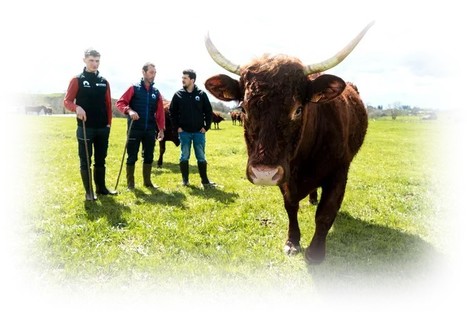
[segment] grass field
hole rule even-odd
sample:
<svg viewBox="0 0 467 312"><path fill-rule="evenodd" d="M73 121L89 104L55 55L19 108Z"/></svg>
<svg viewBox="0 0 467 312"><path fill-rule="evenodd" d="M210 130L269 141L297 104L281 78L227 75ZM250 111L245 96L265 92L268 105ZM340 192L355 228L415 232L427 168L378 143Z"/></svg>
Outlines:
<svg viewBox="0 0 467 312"><path fill-rule="evenodd" d="M29 125L25 131L26 141L16 147L26 152L22 159L26 170L18 176L19 184L28 190L21 195L23 209L19 220L25 251L25 265L32 268L33 276L57 288L113 290L140 287L146 292L171 294L202 293L208 297L215 291L254 298L260 293L287 295L298 291L302 294L318 294L333 287L363 287L367 289L409 287L429 280L439 259L443 257L446 246L440 233L443 228L445 214L439 204L439 192L436 178L443 169L436 148L439 143L439 134L449 122L441 120L424 122L416 118L407 118L371 120L364 145L352 164L343 205L328 237L327 258L322 265L307 267L302 255L290 257L281 253L287 231L287 218L278 187L256 187L245 179L246 154L242 128L225 121L220 124L220 130L210 130L207 135L208 176L224 188L205 190L201 187L194 157L190 160L190 188L182 187L178 166L179 148L168 142L163 168L154 167L152 181L161 187L153 192L142 186L141 162L136 165L136 191L126 191L125 169L120 180L117 197L101 196L95 203L85 202L79 174L74 117L21 116L22 121ZM117 177L125 141L126 124L124 119L113 119L107 163L107 187L114 188ZM299 218L302 234L302 247L308 246L314 231L314 208L305 200L300 205Z"/></svg>

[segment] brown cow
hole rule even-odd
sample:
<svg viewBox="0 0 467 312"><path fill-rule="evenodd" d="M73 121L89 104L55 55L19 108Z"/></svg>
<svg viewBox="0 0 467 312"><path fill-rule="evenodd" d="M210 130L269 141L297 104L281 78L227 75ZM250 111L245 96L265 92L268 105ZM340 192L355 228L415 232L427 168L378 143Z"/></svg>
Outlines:
<svg viewBox="0 0 467 312"><path fill-rule="evenodd" d="M244 113L242 111L236 110L232 110L230 113L231 118L232 120L232 124L235 125L237 124L237 120L239 125L243 125L243 117ZM238 107L234 109L241 109L241 107Z"/></svg>
<svg viewBox="0 0 467 312"><path fill-rule="evenodd" d="M170 102L166 103L164 103L165 121L166 129L164 132L164 139L160 141L159 142L159 157L157 162L157 166L161 169L163 162L163 156L166 150L166 142L168 141L172 142L178 147L180 144L179 135L178 137L177 129L174 128L172 124L170 116L169 111Z"/></svg>
<svg viewBox="0 0 467 312"><path fill-rule="evenodd" d="M230 115L232 122L233 125L236 125L237 118L237 114L239 114L239 112L234 110L232 111L230 111Z"/></svg>
<svg viewBox="0 0 467 312"><path fill-rule="evenodd" d="M289 220L288 236L284 249L287 254L294 254L301 251L300 240L301 235L297 215L300 201L310 194L310 198L316 197L316 189L321 187L321 195L315 215L316 229L310 244L306 250L305 257L309 263L320 263L324 260L326 238L339 210L344 197L348 173L351 162L363 143L368 123L367 112L357 90L351 84L347 84L339 77L326 74L320 75L313 80L308 75L324 71L337 65L352 51L373 23L370 23L361 33L333 58L321 63L305 66L296 58L283 55L273 56L265 55L243 66L237 66L221 55L213 45L210 39L206 36L206 46L212 58L225 69L240 76L239 81L222 74L209 78L204 85L216 98L226 101L234 100L243 101L242 105L245 115L243 127L248 156L246 175L249 181L258 185L275 185L280 187Z"/></svg>
<svg viewBox="0 0 467 312"><path fill-rule="evenodd" d="M243 125L244 113L241 111L237 111L236 116L236 120L237 120L239 125L241 126Z"/></svg>
<svg viewBox="0 0 467 312"><path fill-rule="evenodd" d="M214 125L214 129L218 129L219 131L219 123L226 119L218 112L212 112L212 122Z"/></svg>
<svg viewBox="0 0 467 312"><path fill-rule="evenodd" d="M220 122L225 120L225 118L218 112L214 112L213 110L212 115L212 122L214 125L214 129L220 129L219 126L219 124Z"/></svg>

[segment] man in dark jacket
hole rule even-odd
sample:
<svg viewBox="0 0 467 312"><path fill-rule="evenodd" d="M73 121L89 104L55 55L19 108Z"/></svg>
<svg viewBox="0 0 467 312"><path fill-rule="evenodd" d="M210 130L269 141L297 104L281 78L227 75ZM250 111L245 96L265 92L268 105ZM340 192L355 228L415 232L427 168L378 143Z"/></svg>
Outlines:
<svg viewBox="0 0 467 312"><path fill-rule="evenodd" d="M165 116L163 104L163 98L159 91L154 85L154 81L156 73L156 69L154 64L148 62L143 65L142 70L143 77L140 82L130 87L121 97L116 103L117 109L128 116L128 129L132 119L133 124L128 135L126 171L128 189L134 189L135 185L134 178L135 164L138 158L140 144L142 144L143 155L143 165L142 169L144 186L151 188L157 188L151 181L151 170L154 157L154 153L156 134L156 125L157 123L158 134L157 139L161 141L164 137L165 123Z"/></svg>
<svg viewBox="0 0 467 312"><path fill-rule="evenodd" d="M205 152L205 147L206 139L205 134L210 128L212 120L212 107L206 93L198 88L195 83L196 79L196 73L191 69L183 70L182 82L183 88L176 92L172 99L169 110L173 125L177 129L181 145L180 168L182 176L183 185L189 185L189 162L191 147L192 143L194 149L201 181L204 187L216 187L215 183L209 181L207 174L207 162Z"/></svg>
<svg viewBox="0 0 467 312"><path fill-rule="evenodd" d="M64 105L66 109L76 113L77 121L77 128L78 152L80 160L80 169L82 181L86 192L85 196L86 200L93 200L97 199L93 193L91 177L91 158L94 151L94 181L96 185L96 193L103 195L115 195L117 192L108 190L105 184L105 167L112 116L110 87L107 80L99 74L98 68L100 63L100 53L93 49L87 49L84 54L84 59L85 67L82 73L72 78L69 84L64 100Z"/></svg>

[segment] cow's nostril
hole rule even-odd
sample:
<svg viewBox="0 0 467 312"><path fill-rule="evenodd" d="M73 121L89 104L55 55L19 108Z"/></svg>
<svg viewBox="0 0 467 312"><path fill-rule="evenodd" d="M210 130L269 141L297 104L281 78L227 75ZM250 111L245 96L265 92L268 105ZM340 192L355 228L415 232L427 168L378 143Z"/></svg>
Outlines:
<svg viewBox="0 0 467 312"><path fill-rule="evenodd" d="M277 185L280 180L282 179L284 170L281 166L273 167L263 166L259 166L255 167L251 165L248 171L252 183L260 185Z"/></svg>

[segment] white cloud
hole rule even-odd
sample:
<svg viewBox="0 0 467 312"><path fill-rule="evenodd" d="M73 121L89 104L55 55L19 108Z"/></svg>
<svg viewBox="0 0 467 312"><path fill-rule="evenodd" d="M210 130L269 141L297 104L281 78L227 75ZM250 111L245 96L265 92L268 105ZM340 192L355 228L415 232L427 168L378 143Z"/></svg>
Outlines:
<svg viewBox="0 0 467 312"><path fill-rule="evenodd" d="M335 1L331 3L312 1L271 1L267 3L241 0L229 3L231 7L222 7L215 1L186 1L166 2L140 1L137 5L119 1L110 5L93 1L63 3L46 0L41 2L17 1L7 10L0 26L7 30L1 55L11 75L2 77L9 90L36 93L64 92L71 77L82 70L82 51L91 45L102 52L100 72L111 82L113 97L119 97L129 85L139 79L141 65L148 60L155 62L158 68L156 81L165 97L170 98L181 85L180 76L184 68L191 67L198 72L198 84L202 86L207 77L224 71L209 58L204 46L204 36L209 29L213 41L224 54L234 62L243 63L263 53L286 53L299 57L306 63L318 62L336 53L371 20L377 21L348 58L330 71L349 81L353 81L366 96L365 101L379 105L399 101L403 104L440 108L458 106L456 102L448 103L439 101L445 91L439 87L456 83L461 71L457 62L466 50L457 43L461 39L460 32L465 23L461 19L459 7L453 0L427 4L422 1L393 1L369 3L365 1ZM420 84L428 82L429 95L423 95ZM377 86L371 81L379 81Z"/></svg>

